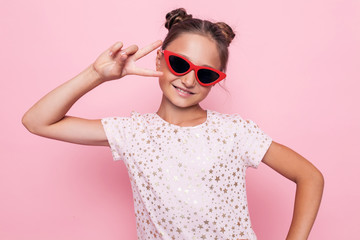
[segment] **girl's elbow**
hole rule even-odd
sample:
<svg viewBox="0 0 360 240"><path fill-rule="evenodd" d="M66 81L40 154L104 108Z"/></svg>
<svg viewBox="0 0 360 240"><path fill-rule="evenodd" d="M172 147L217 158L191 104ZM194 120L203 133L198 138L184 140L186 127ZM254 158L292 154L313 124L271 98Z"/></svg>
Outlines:
<svg viewBox="0 0 360 240"><path fill-rule="evenodd" d="M22 123L23 125L30 133L37 134L37 127L34 120L32 120L30 116L28 115L30 114L25 113L22 118Z"/></svg>
<svg viewBox="0 0 360 240"><path fill-rule="evenodd" d="M309 184L313 186L316 186L320 188L323 188L325 180L323 175L315 166L311 165L306 168L305 168L299 171L298 172L297 176L295 179L295 183L300 184Z"/></svg>
<svg viewBox="0 0 360 240"><path fill-rule="evenodd" d="M320 189L322 189L324 188L325 180L323 174L316 168L314 168L310 173L306 175L306 176L303 180L312 184L310 185L316 186Z"/></svg>
<svg viewBox="0 0 360 240"><path fill-rule="evenodd" d="M323 174L318 170L317 169L317 173L315 177L316 181L320 186L323 190L324 187L325 181Z"/></svg>
<svg viewBox="0 0 360 240"><path fill-rule="evenodd" d="M21 121L22 121L22 125L29 131L31 132L31 125L29 121L29 119L27 113L25 113L22 118Z"/></svg>

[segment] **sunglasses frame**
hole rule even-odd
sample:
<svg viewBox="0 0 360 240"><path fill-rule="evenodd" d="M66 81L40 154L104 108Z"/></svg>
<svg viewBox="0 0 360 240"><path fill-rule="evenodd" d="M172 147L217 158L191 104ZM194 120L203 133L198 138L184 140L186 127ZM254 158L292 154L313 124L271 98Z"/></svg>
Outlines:
<svg viewBox="0 0 360 240"><path fill-rule="evenodd" d="M210 86L215 84L226 78L226 74L216 69L210 67L200 66L194 64L187 59L185 57L170 51L166 50L161 50L161 51L165 57L166 62L168 67L173 74L179 76L185 75L186 74L193 70L195 71L196 80L197 80L200 85L205 86ZM187 62L190 66L190 67L187 71L183 73L179 73L175 72L171 66L169 59L169 57L172 55L178 57L182 59ZM205 69L210 70L216 72L219 76L219 78L214 81L210 83L204 83L199 80L198 75L198 70L200 70L201 69Z"/></svg>

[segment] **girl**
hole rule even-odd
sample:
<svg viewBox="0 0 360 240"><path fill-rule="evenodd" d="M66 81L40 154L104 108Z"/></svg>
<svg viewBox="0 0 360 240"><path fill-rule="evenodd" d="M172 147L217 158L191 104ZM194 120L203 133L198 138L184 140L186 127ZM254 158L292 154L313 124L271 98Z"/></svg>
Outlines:
<svg viewBox="0 0 360 240"><path fill-rule="evenodd" d="M116 43L104 52L87 68L77 76L47 94L25 113L22 122L31 133L50 138L80 144L110 146L114 160L123 160L129 172L133 192L138 239L256 239L249 217L245 187L245 172L248 167L257 167L261 161L297 184L294 212L287 239L307 239L317 214L322 195L324 181L321 173L307 160L292 150L274 141L260 129L254 121L242 119L238 114L224 114L202 108L199 104L208 94L214 85L226 77L225 71L228 58L228 47L235 35L230 27L224 23L215 23L194 18L183 9L177 9L167 13L165 26L169 31L164 41L157 41L139 50L135 44L125 49L120 41ZM83 95L102 83L132 74L143 76L158 77L160 87L163 93L162 100L157 112L142 114L133 111L130 117L116 117L91 120L66 115L71 106ZM136 66L136 61L161 46L156 55L156 70L143 69Z"/></svg>

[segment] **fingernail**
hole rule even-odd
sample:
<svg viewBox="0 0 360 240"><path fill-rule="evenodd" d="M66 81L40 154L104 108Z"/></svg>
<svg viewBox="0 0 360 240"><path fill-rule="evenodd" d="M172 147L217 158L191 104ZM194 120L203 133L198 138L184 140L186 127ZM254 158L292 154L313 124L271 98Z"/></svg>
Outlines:
<svg viewBox="0 0 360 240"><path fill-rule="evenodd" d="M127 55L123 54L122 53L120 59L124 61L125 60L127 59Z"/></svg>
<svg viewBox="0 0 360 240"><path fill-rule="evenodd" d="M121 51L120 54L121 55L125 55L127 53L125 51Z"/></svg>
<svg viewBox="0 0 360 240"><path fill-rule="evenodd" d="M112 56L113 52L111 50L109 53L109 56Z"/></svg>

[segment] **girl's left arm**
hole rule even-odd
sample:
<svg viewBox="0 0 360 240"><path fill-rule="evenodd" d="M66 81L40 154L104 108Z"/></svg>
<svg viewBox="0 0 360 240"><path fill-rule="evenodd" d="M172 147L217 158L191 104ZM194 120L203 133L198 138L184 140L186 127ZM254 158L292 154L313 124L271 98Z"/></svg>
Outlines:
<svg viewBox="0 0 360 240"><path fill-rule="evenodd" d="M324 178L321 172L312 164L306 159L288 147L272 141L272 143L261 161L285 177L296 183L296 192L293 216L289 231L286 240L306 240L309 235L317 214L321 201L324 185Z"/></svg>

